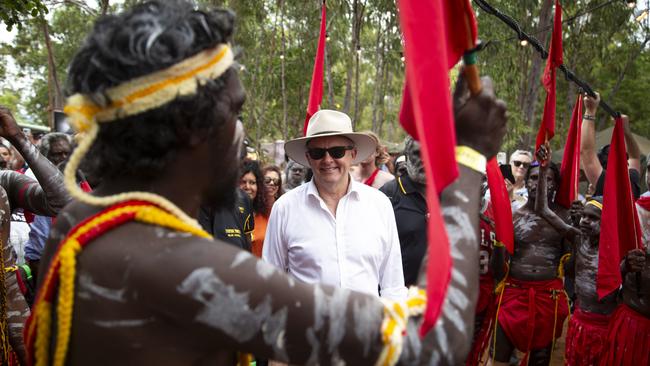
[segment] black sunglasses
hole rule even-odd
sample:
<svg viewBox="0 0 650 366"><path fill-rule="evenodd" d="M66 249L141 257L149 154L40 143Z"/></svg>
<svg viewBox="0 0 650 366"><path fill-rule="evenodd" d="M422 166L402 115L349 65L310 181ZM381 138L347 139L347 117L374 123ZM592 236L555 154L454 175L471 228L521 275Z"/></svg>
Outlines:
<svg viewBox="0 0 650 366"><path fill-rule="evenodd" d="M354 146L337 146L324 149L326 148L308 148L307 152L310 158L314 160L318 160L322 159L327 152L333 159L341 159L345 155L346 151L354 149Z"/></svg>
<svg viewBox="0 0 650 366"><path fill-rule="evenodd" d="M518 161L514 160L513 163L515 167L519 167L523 165L524 168L528 168L530 165L530 163L526 162Z"/></svg>
<svg viewBox="0 0 650 366"><path fill-rule="evenodd" d="M266 177L264 179L264 183L268 185L276 185L276 186L280 184L280 179L276 178Z"/></svg>

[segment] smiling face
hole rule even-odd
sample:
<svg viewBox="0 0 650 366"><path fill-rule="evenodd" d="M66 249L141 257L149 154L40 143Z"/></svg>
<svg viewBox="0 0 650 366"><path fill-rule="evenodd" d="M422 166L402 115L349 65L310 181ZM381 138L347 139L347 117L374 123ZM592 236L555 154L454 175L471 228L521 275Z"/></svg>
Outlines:
<svg viewBox="0 0 650 366"><path fill-rule="evenodd" d="M579 225L582 235L592 238L598 239L600 235L601 210L593 205L587 204L584 209L582 213L582 217Z"/></svg>
<svg viewBox="0 0 650 366"><path fill-rule="evenodd" d="M518 183L522 182L525 177L526 172L530 165L532 160L529 155L523 154L515 154L511 159L510 164L512 168L512 172L517 184Z"/></svg>
<svg viewBox="0 0 650 366"><path fill-rule="evenodd" d="M330 186L347 185L351 165L356 156L356 149L351 150L346 150L344 155L340 158L333 158L328 152L320 159L312 159L307 152L306 154L307 159L312 169L315 183L319 187L325 185ZM353 142L349 139L341 136L329 136L311 139L307 145L308 150L317 148L326 149L344 146L352 146Z"/></svg>
<svg viewBox="0 0 650 366"><path fill-rule="evenodd" d="M255 199L257 192L257 181L255 175L251 172L245 174L240 178L239 187L248 195L251 200Z"/></svg>
<svg viewBox="0 0 650 366"><path fill-rule="evenodd" d="M280 177L277 172L272 170L268 170L264 175L264 191L267 196L273 197L277 198L278 193L280 184Z"/></svg>

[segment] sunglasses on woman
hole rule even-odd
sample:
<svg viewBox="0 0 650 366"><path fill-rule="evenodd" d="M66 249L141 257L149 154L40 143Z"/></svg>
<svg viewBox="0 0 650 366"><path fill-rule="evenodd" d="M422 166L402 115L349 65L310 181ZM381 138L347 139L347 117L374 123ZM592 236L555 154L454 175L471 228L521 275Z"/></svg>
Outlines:
<svg viewBox="0 0 650 366"><path fill-rule="evenodd" d="M278 178L265 177L264 180L264 184L269 185L274 185L276 186L280 184L280 179Z"/></svg>
<svg viewBox="0 0 650 366"><path fill-rule="evenodd" d="M518 168L521 166L525 167L523 168L528 168L530 165L530 163L526 162L518 161L514 160L516 161L513 161L513 165Z"/></svg>
<svg viewBox="0 0 650 366"><path fill-rule="evenodd" d="M327 152L333 159L341 159L345 155L346 151L354 149L354 146L334 146L336 147L324 148L308 148L307 152L310 158L314 160L318 160L322 159Z"/></svg>

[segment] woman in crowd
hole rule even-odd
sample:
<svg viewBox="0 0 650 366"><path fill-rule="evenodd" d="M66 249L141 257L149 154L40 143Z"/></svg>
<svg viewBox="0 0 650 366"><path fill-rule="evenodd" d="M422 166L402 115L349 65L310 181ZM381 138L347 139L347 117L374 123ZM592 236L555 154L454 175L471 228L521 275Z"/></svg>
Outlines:
<svg viewBox="0 0 650 366"><path fill-rule="evenodd" d="M263 176L258 162L253 160L243 162L242 173L240 177L239 188L249 196L253 205L253 209L256 213L263 205L262 200L263 198L261 193L263 189Z"/></svg>
<svg viewBox="0 0 650 366"><path fill-rule="evenodd" d="M252 248L252 252L256 257L261 257L268 219L273 205L279 197L283 194L281 172L279 167L273 165L267 166L262 170L263 180L263 188L257 196L262 196L262 205L261 209L255 209L255 226L253 234Z"/></svg>
<svg viewBox="0 0 650 366"><path fill-rule="evenodd" d="M351 172L353 179L375 188L379 189L387 182L395 179L393 175L385 171L381 170L381 166L390 160L390 155L386 152L386 147L381 144L379 139L372 131L364 132L374 140L375 140L377 148L375 152L357 166L352 167Z"/></svg>

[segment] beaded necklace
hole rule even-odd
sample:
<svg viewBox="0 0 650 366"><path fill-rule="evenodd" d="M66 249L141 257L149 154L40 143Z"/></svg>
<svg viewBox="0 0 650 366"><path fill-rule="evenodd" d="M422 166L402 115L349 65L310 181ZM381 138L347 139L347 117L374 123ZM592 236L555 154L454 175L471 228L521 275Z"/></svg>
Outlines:
<svg viewBox="0 0 650 366"><path fill-rule="evenodd" d="M77 255L94 239L115 228L130 221L134 221L159 226L205 238L212 238L209 234L201 229L182 221L172 214L148 202L142 201L126 201L112 206L86 219L73 228L61 244L51 263L43 284L37 296L32 313L26 323L25 338L28 356L30 364L63 366L67 355L71 328L74 297ZM52 336L52 313L55 309L57 321L53 359L49 360ZM54 299L58 300L54 309Z"/></svg>

